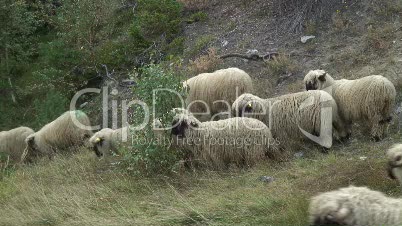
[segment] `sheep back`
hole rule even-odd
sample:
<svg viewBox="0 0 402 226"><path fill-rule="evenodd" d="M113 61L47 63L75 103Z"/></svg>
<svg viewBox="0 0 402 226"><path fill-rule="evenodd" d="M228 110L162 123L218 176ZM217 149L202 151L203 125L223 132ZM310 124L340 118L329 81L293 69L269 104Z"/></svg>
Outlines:
<svg viewBox="0 0 402 226"><path fill-rule="evenodd" d="M56 152L60 151L64 152L70 150L70 148L75 148L84 144L93 134L90 130L86 130L77 126L73 121L72 117L75 116L80 123L85 126L90 126L90 121L88 117L84 112L80 111L68 111L63 114L53 121L44 126L38 131L28 137L26 141L28 145L32 149L36 149L41 155L45 154L51 156Z"/></svg>
<svg viewBox="0 0 402 226"><path fill-rule="evenodd" d="M329 121L336 125L338 131L343 131L343 121L339 118L337 105L333 98L326 92L317 90L313 90L290 94L268 99L262 99L250 94L244 94L237 99L233 104L232 109L242 115L259 119L269 126L274 138L278 138L283 146L290 146L297 143L298 141L305 140L306 136L302 133L301 129L315 136L319 136L321 131L321 123ZM325 107L331 107L332 118L328 119L331 116L321 110Z"/></svg>
<svg viewBox="0 0 402 226"><path fill-rule="evenodd" d="M360 121L368 119L373 119L377 115L382 117L377 120L381 120L390 117L395 105L396 93L395 87L393 85L389 80L382 76L378 75L373 75L354 80L348 80L344 79L338 80L334 83L333 93L332 95L339 106L341 116L348 121Z"/></svg>
<svg viewBox="0 0 402 226"><path fill-rule="evenodd" d="M212 115L222 112L230 111L231 104L233 103L238 96L244 93L253 93L253 85L251 77L247 73L240 69L236 68L228 68L226 69L218 70L212 73L203 73L189 79L185 82L185 86L189 86L189 92L186 101L187 105L196 100L204 101L209 107ZM198 112L202 113L207 112L203 103L195 103L191 105L189 110L194 113ZM213 103L218 100L226 101L229 105L229 106L221 102Z"/></svg>
<svg viewBox="0 0 402 226"><path fill-rule="evenodd" d="M26 147L25 139L30 135L34 133L34 132L31 128L25 127L19 127L8 131L4 131L0 132L0 153L1 153L8 157L11 164L15 164L21 162L22 160L23 153Z"/></svg>

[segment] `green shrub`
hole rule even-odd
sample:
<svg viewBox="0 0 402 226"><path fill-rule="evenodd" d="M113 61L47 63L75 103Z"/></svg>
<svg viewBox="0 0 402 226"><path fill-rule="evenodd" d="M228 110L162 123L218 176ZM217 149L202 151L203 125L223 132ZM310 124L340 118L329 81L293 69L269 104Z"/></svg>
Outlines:
<svg viewBox="0 0 402 226"><path fill-rule="evenodd" d="M85 56L83 56L83 51L78 51L74 49L67 45L64 41L60 39L56 39L56 40L39 44L38 51L39 59L41 64L59 68L69 67L73 67L75 65L79 64Z"/></svg>
<svg viewBox="0 0 402 226"><path fill-rule="evenodd" d="M189 24L196 22L202 21L206 21L208 18L208 14L204 12L200 11L201 12L197 12L193 14L187 19L187 23L191 23Z"/></svg>
<svg viewBox="0 0 402 226"><path fill-rule="evenodd" d="M149 41L159 38L163 33L169 39L173 37L177 34L180 29L182 6L181 4L174 0L138 0L138 14L134 21L133 27L130 34L138 36L143 37Z"/></svg>
<svg viewBox="0 0 402 226"><path fill-rule="evenodd" d="M68 99L62 95L62 94L56 91L50 91L46 96L44 100L40 100L38 99L34 101L35 116L36 116L35 124L34 126L38 129L44 125L52 121L58 117L67 110L68 103L69 103Z"/></svg>
<svg viewBox="0 0 402 226"><path fill-rule="evenodd" d="M195 43L192 48L187 51L186 55L191 58L197 55L204 49L209 46L210 43L215 40L215 37L211 35L203 35L205 36L200 36L195 42Z"/></svg>
<svg viewBox="0 0 402 226"><path fill-rule="evenodd" d="M137 85L133 90L135 96L149 106L150 112L150 122L152 122L154 117L160 119L163 125L170 125L172 121L171 109L177 107L181 107L184 99L185 93L182 86L182 76L177 74L171 69L164 69L157 65L151 65L139 70L138 81ZM182 152L170 149L168 143L160 142L156 142L154 134L152 130L152 123L148 123L144 129L135 132L136 142L133 143L133 151L127 150L122 151L125 155L126 162L132 169L136 169L136 172L144 171L147 173L164 173L169 172L175 168L182 156ZM133 107L133 111L135 116L134 121L129 123L134 127L141 124L145 116L145 111L138 105ZM162 91L158 91L155 89L168 89L177 93L177 95L170 92Z"/></svg>

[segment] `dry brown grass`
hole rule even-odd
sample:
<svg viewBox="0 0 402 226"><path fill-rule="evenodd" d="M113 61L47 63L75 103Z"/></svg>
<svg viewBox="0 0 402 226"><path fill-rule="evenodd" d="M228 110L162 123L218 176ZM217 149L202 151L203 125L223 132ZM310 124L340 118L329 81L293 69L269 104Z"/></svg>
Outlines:
<svg viewBox="0 0 402 226"><path fill-rule="evenodd" d="M383 53L390 48L395 31L394 32L395 28L390 25L379 28L376 28L370 27L367 34L366 39L366 48L369 50L379 51Z"/></svg>
<svg viewBox="0 0 402 226"><path fill-rule="evenodd" d="M290 57L284 54L279 54L278 56L270 60L264 62L267 68L269 74L273 76L279 76L298 73L297 72L301 69L299 65L297 63L290 59Z"/></svg>
<svg viewBox="0 0 402 226"><path fill-rule="evenodd" d="M189 63L188 70L189 70L191 74L196 75L202 73L212 72L219 68L219 66L223 63L222 59L220 59L216 49L214 48L209 48L207 52L207 54L201 56L195 59L194 61L190 60Z"/></svg>

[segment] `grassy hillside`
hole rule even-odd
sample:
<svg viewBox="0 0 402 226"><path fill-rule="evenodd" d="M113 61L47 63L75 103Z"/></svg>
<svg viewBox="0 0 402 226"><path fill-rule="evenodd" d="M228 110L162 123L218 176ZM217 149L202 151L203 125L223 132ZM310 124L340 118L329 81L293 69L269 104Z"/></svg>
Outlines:
<svg viewBox="0 0 402 226"><path fill-rule="evenodd" d="M42 162L34 166L28 166L10 173L0 181L0 225L178 225L236 225L307 226L307 211L309 197L318 193L350 185L365 186L382 191L391 196L400 196L402 193L397 183L386 177L384 151L401 136L395 136L382 142L365 144L355 141L345 146L339 145L327 155L323 155L317 150L307 150L304 157L283 163L267 162L252 169L244 170L235 168L222 172L199 170L177 172L169 176L155 175L151 177L133 176L130 172L119 167L119 159L97 161L94 154L84 150L79 154L69 157L58 156L53 162ZM275 178L273 182L268 183L260 180L261 175Z"/></svg>
<svg viewBox="0 0 402 226"><path fill-rule="evenodd" d="M14 4L0 0L1 5L2 31L0 49L0 130L5 130L22 124L39 128L65 110L73 93L81 88L106 85L119 91L118 100L140 97L149 101L151 88L165 85L177 88L180 79L220 68L238 67L248 72L255 82L257 96L270 97L303 90L302 78L309 69L323 68L336 78L356 78L372 74L382 74L393 82L398 92L398 107L402 100L402 4L400 0L380 1L369 0L355 1L321 1L309 11L298 11L299 4L312 1L284 0L207 0L69 1L18 1ZM402 196L400 185L386 177L384 152L393 144L402 141L402 114L396 114L388 138L376 143L362 136L359 126L354 126L353 138L345 143L336 143L327 155L321 149L307 145L292 151L299 154L284 162L268 161L250 169L232 168L220 171L183 167L179 162L167 172L165 166L178 159L169 153L141 147L136 152L113 158L100 160L89 150L83 149L77 154L69 156L57 156L53 161L45 160L21 167L2 169L0 173L0 226L88 225L239 225L308 226L307 213L309 198L318 193L350 185L366 186L395 197ZM220 55L231 53L247 54L256 50L261 54L276 50L280 54L276 59L268 61L250 61L238 58L219 59ZM85 97L81 102L88 102L85 108L94 122L100 120L100 97ZM116 81L129 78L138 83L135 90L119 86ZM156 167L164 164L160 171L143 173L140 168L151 162ZM304 44L299 41L304 34L317 36ZM158 100L165 111L174 100ZM114 72L112 79L108 78L104 65ZM271 182L261 181L264 176L274 178ZM16 94L17 104L12 101L11 94ZM10 87L8 80L10 76L14 86Z"/></svg>

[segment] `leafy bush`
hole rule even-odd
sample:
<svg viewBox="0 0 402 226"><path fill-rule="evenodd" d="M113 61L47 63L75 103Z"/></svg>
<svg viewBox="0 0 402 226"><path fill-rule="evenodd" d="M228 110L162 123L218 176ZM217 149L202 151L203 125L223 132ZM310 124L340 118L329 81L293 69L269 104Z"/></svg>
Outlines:
<svg viewBox="0 0 402 226"><path fill-rule="evenodd" d="M182 100L184 100L185 93L182 86L182 76L175 74L171 68L165 69L157 65L151 65L139 70L139 75L137 75L138 84L133 90L135 96L149 106L150 112L150 122L154 117L160 119L163 125L170 125L172 121L171 109L177 107L182 107ZM143 171L148 173L159 172L157 173L169 172L176 167L183 153L170 149L168 143L164 142L156 142L152 127L152 123L148 123L143 130L135 131L135 137L133 145L133 151L128 150L124 150L126 162L132 169L136 169L136 172ZM135 118L131 123L132 127L141 125L145 117L145 111L138 105L133 107ZM157 91L157 89L168 89L176 93L164 91Z"/></svg>
<svg viewBox="0 0 402 226"><path fill-rule="evenodd" d="M145 47L150 45L153 41L160 38L160 36L164 36L168 39L172 39L179 31L180 29L182 6L177 1L173 0L139 0L137 8L138 8L138 12L134 19L130 32L131 36L134 37L134 41L141 47Z"/></svg>

